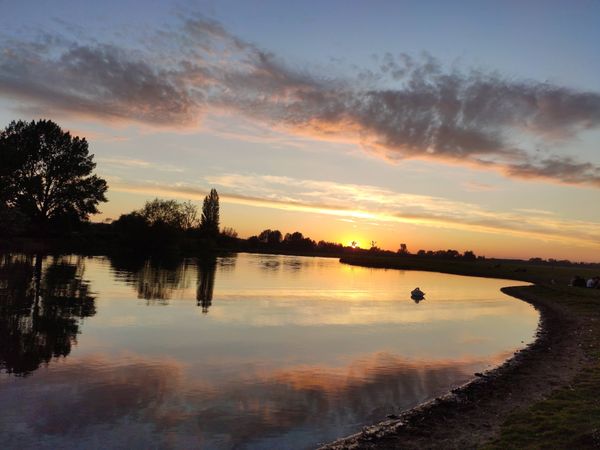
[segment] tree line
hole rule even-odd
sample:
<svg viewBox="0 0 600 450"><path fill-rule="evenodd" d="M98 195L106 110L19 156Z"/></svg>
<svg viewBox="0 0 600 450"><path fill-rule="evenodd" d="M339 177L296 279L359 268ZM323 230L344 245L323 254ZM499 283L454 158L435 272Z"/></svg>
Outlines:
<svg viewBox="0 0 600 450"><path fill-rule="evenodd" d="M122 215L115 221L104 226L115 234L117 239L130 247L139 248L163 248L171 246L176 246L187 239L187 241L194 239L202 241L206 245L213 246L221 237L219 226L219 197L216 189L211 189L210 193L205 197L201 212L198 211L198 207L190 201L182 202L157 198L151 201L147 201L141 209Z"/></svg>
<svg viewBox="0 0 600 450"><path fill-rule="evenodd" d="M219 227L219 196L213 188L204 200L201 213L191 201L183 202L172 200L157 199L147 202L141 209L122 215L112 224L90 224L89 217L99 212L98 205L106 200L107 182L95 173L94 155L90 153L86 139L73 136L50 120L12 121L0 134L0 237L33 237L47 240L58 237L71 239L100 238L100 241L112 240L125 245L153 248L174 246L185 237L192 237L210 246L222 236ZM225 229L225 236L233 237L233 230Z"/></svg>
<svg viewBox="0 0 600 450"><path fill-rule="evenodd" d="M260 233L247 239L240 239L232 227L220 228L219 196L214 188L204 199L201 211L190 201L182 202L157 198L148 202L140 209L122 215L112 223L94 224L89 221L90 216L99 212L98 205L106 201L107 182L95 173L94 155L90 154L86 139L73 136L51 120L25 121L12 121L0 134L0 245L8 245L13 237L28 236L44 239L62 237L68 250L93 251L110 249L114 247L135 249L139 251L152 251L165 248L192 251L220 249L233 250L293 252L311 254L345 254L349 252L368 252L375 254L423 257L427 258L473 260L485 258L469 250L462 253L456 250L420 250L413 254L409 252L405 243L401 243L397 252L382 250L372 240L369 249L358 249L355 242L350 246L324 241L317 242L297 231L284 234L278 230L265 229ZM573 264L567 260L532 258L529 262L541 264Z"/></svg>
<svg viewBox="0 0 600 450"><path fill-rule="evenodd" d="M44 238L55 236L68 236L72 244L79 239L83 244L105 248L113 246L149 251L167 248L223 248L256 251L281 251L335 254L366 251L354 247L326 241L317 242L297 231L284 234L278 230L267 229L245 240L239 239L233 227L220 229L219 195L214 188L204 199L201 212L192 201L182 202L157 198L148 202L140 209L122 215L111 224L91 224L88 217L99 212L98 205L106 200L107 182L94 173L96 165L85 138L74 137L51 120L28 121L12 121L0 134L0 235L5 236L29 235ZM419 251L418 256L454 258L460 256L455 250L433 252ZM369 252L387 254L392 253L379 249L373 240ZM409 255L405 244L401 244L398 254ZM467 259L475 258L471 251L460 257Z"/></svg>

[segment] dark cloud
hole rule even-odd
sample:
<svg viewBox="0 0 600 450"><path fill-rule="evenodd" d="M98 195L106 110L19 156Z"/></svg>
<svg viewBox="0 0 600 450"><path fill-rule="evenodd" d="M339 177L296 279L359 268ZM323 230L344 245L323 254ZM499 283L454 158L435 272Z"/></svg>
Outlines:
<svg viewBox="0 0 600 450"><path fill-rule="evenodd" d="M600 94L540 82L509 79L490 72L447 69L427 53L417 58L404 54L378 56L373 69L342 78L327 79L308 70L290 66L276 56L232 35L218 23L202 17L186 17L178 27L157 31L154 38L134 50L77 39L77 43L47 35L33 42L4 41L0 61L0 92L27 102L42 111L93 115L101 118L128 120L164 126L189 126L195 124L204 110L219 108L296 131L317 136L334 135L358 141L367 149L391 160L407 158L428 158L498 170L510 176L524 178L542 178L565 183L598 185L599 167L591 162L580 162L562 155L548 155L544 160L537 157L525 143L532 140L549 143L575 139L582 131L600 127Z"/></svg>
<svg viewBox="0 0 600 450"><path fill-rule="evenodd" d="M49 114L55 111L97 116L104 119L123 119L158 124L186 124L198 118L198 104L185 86L178 85L176 74L166 69L156 67L134 54L110 45L76 45L51 47L39 44L35 45L5 48L0 56L0 92L5 95L27 101L41 112Z"/></svg>
<svg viewBox="0 0 600 450"><path fill-rule="evenodd" d="M576 161L568 157L559 157L555 156L538 162L528 162L520 164L507 165L506 170L509 175L527 178L537 178L556 179L561 180L567 183L576 184L588 183L600 188L600 167L588 162L584 163Z"/></svg>

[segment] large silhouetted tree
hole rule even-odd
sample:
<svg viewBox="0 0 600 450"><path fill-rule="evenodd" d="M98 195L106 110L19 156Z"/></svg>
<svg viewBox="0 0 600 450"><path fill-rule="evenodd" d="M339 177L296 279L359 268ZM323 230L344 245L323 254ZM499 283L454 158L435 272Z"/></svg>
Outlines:
<svg viewBox="0 0 600 450"><path fill-rule="evenodd" d="M49 222L74 221L87 220L90 214L98 213L97 204L106 200L104 195L108 187L105 181L92 173L96 165L88 151L88 144L85 138L74 137L68 132L63 131L57 124L49 120L30 121L12 121L0 134L0 209L18 211L28 217L33 224L45 228Z"/></svg>
<svg viewBox="0 0 600 450"><path fill-rule="evenodd" d="M201 221L200 227L203 233L211 237L216 237L219 233L219 197L217 192L215 189L211 189L210 193L205 198L203 203Z"/></svg>

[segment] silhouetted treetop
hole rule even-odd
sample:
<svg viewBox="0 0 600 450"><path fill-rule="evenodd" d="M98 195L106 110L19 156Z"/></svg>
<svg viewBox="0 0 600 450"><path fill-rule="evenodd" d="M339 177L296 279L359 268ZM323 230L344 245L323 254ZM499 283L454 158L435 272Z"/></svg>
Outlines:
<svg viewBox="0 0 600 450"><path fill-rule="evenodd" d="M238 234L236 230L231 227L224 227L221 233L222 236L226 236L225 237L234 239L238 237Z"/></svg>
<svg viewBox="0 0 600 450"><path fill-rule="evenodd" d="M210 237L217 237L219 233L219 197L217 192L215 189L211 189L210 193L205 198L203 202L201 221L200 227L203 233Z"/></svg>
<svg viewBox="0 0 600 450"><path fill-rule="evenodd" d="M157 198L147 202L142 209L136 212L146 221L149 226L158 226L162 225L183 230L190 229L198 225L197 214L198 214L197 207L189 201L181 203L174 200L166 200Z"/></svg>
<svg viewBox="0 0 600 450"><path fill-rule="evenodd" d="M87 141L62 130L57 124L49 120L30 121L12 121L0 134L0 206L5 209L15 209L23 213L39 226L54 220L87 220L90 214L98 213L97 203L106 201L105 194L107 185L105 181L92 173L96 165L93 161L93 155L89 154Z"/></svg>
<svg viewBox="0 0 600 450"><path fill-rule="evenodd" d="M277 244L281 243L283 237L281 232L279 230L275 230L265 229L258 235L258 239L262 242L269 244Z"/></svg>

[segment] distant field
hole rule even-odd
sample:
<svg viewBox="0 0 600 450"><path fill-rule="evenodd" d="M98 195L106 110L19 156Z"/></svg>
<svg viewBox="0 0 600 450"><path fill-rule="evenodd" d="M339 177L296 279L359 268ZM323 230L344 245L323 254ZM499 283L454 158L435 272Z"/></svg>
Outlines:
<svg viewBox="0 0 600 450"><path fill-rule="evenodd" d="M355 256L343 256L340 261L347 264L383 268L390 268L404 270L418 270L439 272L463 275L509 279L530 282L538 284L549 284L559 286L567 286L572 278L576 275L586 278L600 275L600 267L596 268L577 265L563 266L558 264L554 265L550 263L536 263L525 261L520 261L489 259L468 261L464 260L451 260L411 256L380 256L359 255Z"/></svg>

